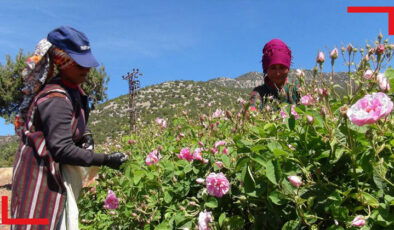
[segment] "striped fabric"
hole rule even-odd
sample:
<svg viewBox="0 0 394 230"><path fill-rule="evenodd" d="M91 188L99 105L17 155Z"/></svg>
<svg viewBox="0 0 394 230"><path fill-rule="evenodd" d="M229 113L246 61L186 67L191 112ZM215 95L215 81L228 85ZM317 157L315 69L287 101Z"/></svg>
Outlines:
<svg viewBox="0 0 394 230"><path fill-rule="evenodd" d="M28 119L24 128L19 148L15 158L12 182L11 218L49 218L49 225L14 225L10 229L20 230L24 229L28 230L33 229L51 230L56 228L64 208L66 193L63 183L59 166L59 163L56 163L47 149L43 132L38 130L34 123L35 115L38 104L51 97L61 97L71 103L67 96L66 92L59 84L48 84L33 100L28 111ZM75 134L77 124L79 119L75 119L75 114L74 112L70 131ZM79 117L84 119L84 116Z"/></svg>

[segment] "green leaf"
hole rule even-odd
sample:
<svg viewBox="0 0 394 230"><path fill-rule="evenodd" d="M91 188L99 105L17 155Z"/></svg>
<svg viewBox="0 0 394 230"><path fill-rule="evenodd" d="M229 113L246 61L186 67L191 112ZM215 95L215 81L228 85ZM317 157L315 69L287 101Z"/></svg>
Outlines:
<svg viewBox="0 0 394 230"><path fill-rule="evenodd" d="M271 142L267 144L268 149L272 152L274 152L275 149L282 149L282 146L277 142Z"/></svg>
<svg viewBox="0 0 394 230"><path fill-rule="evenodd" d="M271 161L271 160L266 163L266 176L273 184L278 185L279 179L280 181L281 171L279 167L279 163L276 161Z"/></svg>
<svg viewBox="0 0 394 230"><path fill-rule="evenodd" d="M273 123L267 123L269 124L265 124L263 128L268 134L275 133L277 128L275 127L277 126Z"/></svg>
<svg viewBox="0 0 394 230"><path fill-rule="evenodd" d="M217 207L218 207L218 200L214 197L210 196L210 198L209 196L207 202L205 202L204 206L208 208L212 208L213 209Z"/></svg>
<svg viewBox="0 0 394 230"><path fill-rule="evenodd" d="M362 198L363 196L364 203L368 204L369 205L374 208L378 208L379 207L379 203L377 199L370 194L365 192L361 192Z"/></svg>
<svg viewBox="0 0 394 230"><path fill-rule="evenodd" d="M255 181L249 167L249 165L245 165L242 171L241 177L241 181L243 182L245 190L246 193L250 193L254 191L255 189Z"/></svg>
<svg viewBox="0 0 394 230"><path fill-rule="evenodd" d="M266 167L264 166L266 166L266 161L262 156L255 154L253 154L250 159L254 161L262 166Z"/></svg>
<svg viewBox="0 0 394 230"><path fill-rule="evenodd" d="M172 201L173 197L170 193L171 192L166 191L164 195L164 200L166 203L170 203Z"/></svg>
<svg viewBox="0 0 394 230"><path fill-rule="evenodd" d="M133 180L135 185L137 185L144 176L145 174L145 172L141 170L136 170L135 172L134 170Z"/></svg>
<svg viewBox="0 0 394 230"><path fill-rule="evenodd" d="M224 154L222 154L221 157L223 163L225 167L230 167L231 163L231 160L229 156Z"/></svg>
<svg viewBox="0 0 394 230"><path fill-rule="evenodd" d="M264 145L256 145L252 147L251 150L252 152L257 153L258 153L262 150L266 149L266 146Z"/></svg>
<svg viewBox="0 0 394 230"><path fill-rule="evenodd" d="M250 161L250 158L248 156L244 156L246 157L243 157L237 161L236 171L240 171L244 166L246 164Z"/></svg>
<svg viewBox="0 0 394 230"><path fill-rule="evenodd" d="M288 120L288 126L290 130L294 130L296 121L294 116L292 114Z"/></svg>
<svg viewBox="0 0 394 230"><path fill-rule="evenodd" d="M231 216L229 219L228 223L232 230L239 230L243 229L245 220L239 216Z"/></svg>
<svg viewBox="0 0 394 230"><path fill-rule="evenodd" d="M154 229L157 230L165 230L172 229L170 224L166 221L163 222L155 227Z"/></svg>
<svg viewBox="0 0 394 230"><path fill-rule="evenodd" d="M274 191L270 193L269 198L271 201L273 203L277 205L282 205L286 203L285 197L279 192L280 191L275 190Z"/></svg>
<svg viewBox="0 0 394 230"><path fill-rule="evenodd" d="M289 156L289 153L281 149L274 149L273 152L276 158L277 157L283 156L285 157Z"/></svg>
<svg viewBox="0 0 394 230"><path fill-rule="evenodd" d="M219 219L218 223L219 221L219 226L222 227L223 225L223 223L226 219L226 213L224 212L219 216Z"/></svg>
<svg viewBox="0 0 394 230"><path fill-rule="evenodd" d="M291 221L288 221L283 225L282 230L295 230L297 229L299 225L299 221L293 220L289 220Z"/></svg>

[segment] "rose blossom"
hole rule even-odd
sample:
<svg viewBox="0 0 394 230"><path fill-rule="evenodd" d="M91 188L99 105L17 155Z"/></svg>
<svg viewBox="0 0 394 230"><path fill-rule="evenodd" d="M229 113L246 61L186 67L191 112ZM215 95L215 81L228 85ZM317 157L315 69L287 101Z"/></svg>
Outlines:
<svg viewBox="0 0 394 230"><path fill-rule="evenodd" d="M383 44L379 44L378 48L377 49L377 53L379 54L383 54L385 49L385 46Z"/></svg>
<svg viewBox="0 0 394 230"><path fill-rule="evenodd" d="M159 163L158 162L162 157L160 153L156 150L155 150L151 152L146 156L145 163L149 166L153 164Z"/></svg>
<svg viewBox="0 0 394 230"><path fill-rule="evenodd" d="M178 154L178 156L181 160L182 159L189 161L189 162L193 160L193 156L190 152L190 150L187 146L187 148L182 148L180 152L180 154Z"/></svg>
<svg viewBox="0 0 394 230"><path fill-rule="evenodd" d="M309 94L306 95L300 98L302 104L307 106L310 105L314 104L315 101L314 101L313 97Z"/></svg>
<svg viewBox="0 0 394 230"><path fill-rule="evenodd" d="M104 202L104 208L109 209L117 209L119 206L119 202L115 194L112 190L108 190L108 193L105 201Z"/></svg>
<svg viewBox="0 0 394 230"><path fill-rule="evenodd" d="M379 73L377 77L377 80L379 84L379 86L381 90L381 91L386 92L390 91L390 85L388 81L388 80L383 73Z"/></svg>
<svg viewBox="0 0 394 230"><path fill-rule="evenodd" d="M304 70L303 72L301 69L296 69L296 76L301 78L305 76Z"/></svg>
<svg viewBox="0 0 394 230"><path fill-rule="evenodd" d="M393 107L393 103L390 98L385 94L381 92L376 93L372 93L372 95L367 94L348 109L347 114L348 117L351 122L359 126L362 126L366 124L371 124L377 122L378 120L387 116L391 113Z"/></svg>
<svg viewBox="0 0 394 230"><path fill-rule="evenodd" d="M347 50L350 54L353 50L353 48L352 44L349 44L347 48Z"/></svg>
<svg viewBox="0 0 394 230"><path fill-rule="evenodd" d="M215 164L220 168L224 167L223 166L223 163L220 161L216 161Z"/></svg>
<svg viewBox="0 0 394 230"><path fill-rule="evenodd" d="M220 146L225 146L226 144L226 142L222 140L221 141L217 141L214 146L216 147L214 148L218 148Z"/></svg>
<svg viewBox="0 0 394 230"><path fill-rule="evenodd" d="M315 123L314 122L314 117L310 115L307 115L306 117L308 122L311 124Z"/></svg>
<svg viewBox="0 0 394 230"><path fill-rule="evenodd" d="M227 179L223 173L217 173L219 174L214 173L210 173L206 179L206 186L209 194L216 197L221 197L229 191L230 185L229 181Z"/></svg>
<svg viewBox="0 0 394 230"><path fill-rule="evenodd" d="M369 69L367 70L366 70L363 77L364 77L364 79L368 80L369 78L370 80L373 74L373 71Z"/></svg>
<svg viewBox="0 0 394 230"><path fill-rule="evenodd" d="M202 161L203 159L201 153L201 151L204 149L202 148L196 148L193 153L193 158L194 160L198 160Z"/></svg>
<svg viewBox="0 0 394 230"><path fill-rule="evenodd" d="M166 128L167 124L166 120L160 118L156 118L155 120L156 124L160 126L162 128Z"/></svg>
<svg viewBox="0 0 394 230"><path fill-rule="evenodd" d="M203 184L205 181L205 179L201 178L197 178L196 181L198 184Z"/></svg>
<svg viewBox="0 0 394 230"><path fill-rule="evenodd" d="M295 105L292 105L291 108L291 114L296 118L294 119L299 119L299 115L298 114L295 110Z"/></svg>
<svg viewBox="0 0 394 230"><path fill-rule="evenodd" d="M294 176L288 176L287 178L291 183L294 186L298 188L299 187L302 185L302 181L300 177L298 176L292 175Z"/></svg>
<svg viewBox="0 0 394 230"><path fill-rule="evenodd" d="M280 113L281 117L283 118L283 122L285 122L285 120L288 116L286 112L284 112L281 108Z"/></svg>
<svg viewBox="0 0 394 230"><path fill-rule="evenodd" d="M366 222L364 217L361 215L357 215L353 220L351 224L353 225L351 226L360 227L364 226Z"/></svg>
<svg viewBox="0 0 394 230"><path fill-rule="evenodd" d="M335 59L338 58L338 50L339 49L335 48L330 52L330 57L331 59Z"/></svg>
<svg viewBox="0 0 394 230"><path fill-rule="evenodd" d="M325 57L324 53L320 51L318 54L317 59L316 57L316 62L321 64L325 61Z"/></svg>
<svg viewBox="0 0 394 230"><path fill-rule="evenodd" d="M218 109L212 114L212 118L218 118L224 116L224 112L220 109Z"/></svg>
<svg viewBox="0 0 394 230"><path fill-rule="evenodd" d="M198 220L198 229L201 230L209 230L209 223L213 222L212 215L212 213L205 210L202 212L200 212Z"/></svg>
<svg viewBox="0 0 394 230"><path fill-rule="evenodd" d="M227 155L228 153L228 148L224 148L222 152L223 154Z"/></svg>

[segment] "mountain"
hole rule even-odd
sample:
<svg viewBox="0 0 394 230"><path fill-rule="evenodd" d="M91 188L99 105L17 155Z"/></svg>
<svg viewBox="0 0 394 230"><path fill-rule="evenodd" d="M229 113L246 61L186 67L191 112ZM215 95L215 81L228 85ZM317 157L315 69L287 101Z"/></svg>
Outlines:
<svg viewBox="0 0 394 230"><path fill-rule="evenodd" d="M263 73L259 72L249 72L236 78L220 77L205 82L199 81L171 81L145 87L138 90L136 98L136 110L140 125L151 123L158 117L169 120L181 113L186 112L191 119L196 119L202 114L211 114L217 109L238 111L241 105L236 101L240 98L247 101L253 88L263 83ZM109 100L99 105L91 112L89 120L89 128L92 130L96 143L103 143L120 135L127 133L129 129L129 124L128 95L122 95L122 96ZM12 156L16 150L17 146L17 137L0 137L0 145L4 151L0 155L1 160L5 156ZM334 80L335 84L343 86L348 79L346 73L335 73ZM306 82L310 82L313 78L312 71L304 70ZM295 69L289 72L289 82L296 79ZM330 78L328 73L324 73L322 78L326 80ZM4 162L11 162L7 161L0 162L0 166L4 165Z"/></svg>
<svg viewBox="0 0 394 230"><path fill-rule="evenodd" d="M154 121L156 117L170 119L183 112L188 113L189 117L196 119L202 114L211 114L217 109L238 111L241 105L236 101L240 98L247 101L253 88L263 83L263 73L257 72L250 72L236 78L220 77L205 82L197 81L184 81L180 80L167 82L139 89L136 99L136 110L140 119L140 124L146 124ZM128 95L124 95L99 105L91 114L89 125L95 136L95 140L100 143L117 136L126 133L129 128L129 124ZM344 85L348 78L345 73L336 73L334 77L335 84ZM311 82L313 78L312 71L306 70L305 75L306 82ZM296 71L292 69L289 73L289 81L294 81L296 78ZM328 82L330 74L325 72L322 77Z"/></svg>

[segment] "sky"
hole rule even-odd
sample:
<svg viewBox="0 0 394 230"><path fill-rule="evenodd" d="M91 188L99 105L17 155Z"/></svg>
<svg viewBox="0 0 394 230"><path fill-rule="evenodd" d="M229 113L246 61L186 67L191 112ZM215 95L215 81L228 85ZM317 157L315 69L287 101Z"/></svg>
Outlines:
<svg viewBox="0 0 394 230"><path fill-rule="evenodd" d="M5 56L10 55L13 59L20 49L25 53L33 51L36 44L52 30L62 25L71 26L85 33L90 40L92 51L99 63L104 66L110 78L107 91L109 100L128 93L128 84L121 77L137 67L143 75L140 80L143 87L168 81L179 80L204 81L222 76L234 78L252 71L262 72L261 65L261 55L264 44L275 37L281 39L291 48L293 56L291 68L312 69L315 65L317 51L323 51L327 54L335 47L346 46L350 43L357 47L364 46L366 42L372 44L380 32L392 42L393 36L388 36L388 15L384 13L347 13L347 6L390 6L391 0L212 0L119 0L113 1L105 0L50 0L2 0L0 11L0 63L4 64ZM14 134L13 125L6 125L4 120L0 118L0 135ZM324 70L330 71L330 65L327 61L324 66ZM340 71L345 69L343 65L337 65L336 70Z"/></svg>

